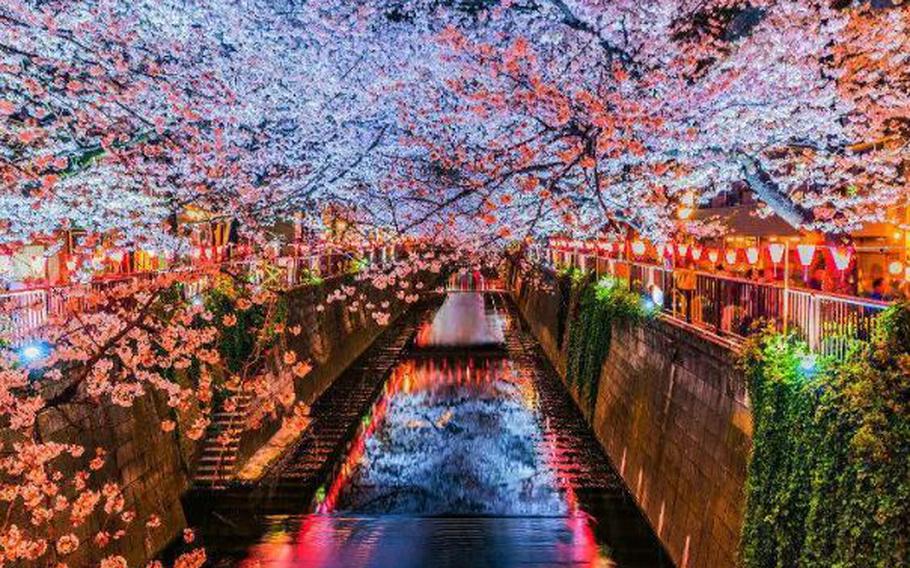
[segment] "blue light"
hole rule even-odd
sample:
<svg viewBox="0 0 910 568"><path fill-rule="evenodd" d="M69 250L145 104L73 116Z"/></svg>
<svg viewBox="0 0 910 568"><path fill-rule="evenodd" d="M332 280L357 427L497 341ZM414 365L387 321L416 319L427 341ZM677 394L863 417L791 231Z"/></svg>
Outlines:
<svg viewBox="0 0 910 568"><path fill-rule="evenodd" d="M48 349L45 344L36 342L27 344L21 347L19 351L19 355L22 362L26 364L32 363L44 358L48 355Z"/></svg>
<svg viewBox="0 0 910 568"><path fill-rule="evenodd" d="M813 354L808 354L803 357L800 362L799 366L802 373L806 376L810 376L814 374L816 370L817 366L817 357Z"/></svg>
<svg viewBox="0 0 910 568"><path fill-rule="evenodd" d="M658 287L654 286L651 291L651 298L655 306L659 307L663 307L664 301L664 294L662 290Z"/></svg>

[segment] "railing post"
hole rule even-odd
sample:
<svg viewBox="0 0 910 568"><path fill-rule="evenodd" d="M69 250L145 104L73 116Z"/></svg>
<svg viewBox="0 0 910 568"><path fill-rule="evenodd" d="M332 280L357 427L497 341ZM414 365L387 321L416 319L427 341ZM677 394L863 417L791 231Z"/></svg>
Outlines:
<svg viewBox="0 0 910 568"><path fill-rule="evenodd" d="M789 306L790 299L789 280L789 242L785 242L785 249L784 286L783 300L782 330L785 335L788 330Z"/></svg>
<svg viewBox="0 0 910 568"><path fill-rule="evenodd" d="M718 332L722 331L723 316L722 287L722 280L716 278L713 283L713 291L714 317L715 321L714 322L715 328Z"/></svg>

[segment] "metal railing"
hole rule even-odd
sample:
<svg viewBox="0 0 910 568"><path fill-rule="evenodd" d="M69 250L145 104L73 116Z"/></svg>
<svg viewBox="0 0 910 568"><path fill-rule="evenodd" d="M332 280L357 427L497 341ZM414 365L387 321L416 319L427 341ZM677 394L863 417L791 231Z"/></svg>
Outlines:
<svg viewBox="0 0 910 568"><path fill-rule="evenodd" d="M156 273L137 273L115 277L108 277L85 283L0 292L0 338L14 346L38 339L42 329L52 319L87 310L87 299L95 294L144 279L153 278ZM211 285L210 270L216 266L237 266L248 273L254 282L273 282L283 286L292 287L307 283L309 277L331 278L347 273L354 258L351 254L333 251L315 255L278 258L273 262L242 260L228 260L189 270L182 279L184 295L188 300L199 296ZM392 247L363 251L363 259L372 264L393 261L397 254Z"/></svg>
<svg viewBox="0 0 910 568"><path fill-rule="evenodd" d="M537 249L531 253L534 260L559 268L570 266L595 271L598 276L607 274L628 281L630 288L649 298L657 299L663 315L735 342L743 340L762 324L793 332L808 344L809 348L820 355L842 358L855 340L868 339L875 330L879 314L889 306L887 302L783 286L779 283L766 283L687 269L678 269L604 256L594 253Z"/></svg>

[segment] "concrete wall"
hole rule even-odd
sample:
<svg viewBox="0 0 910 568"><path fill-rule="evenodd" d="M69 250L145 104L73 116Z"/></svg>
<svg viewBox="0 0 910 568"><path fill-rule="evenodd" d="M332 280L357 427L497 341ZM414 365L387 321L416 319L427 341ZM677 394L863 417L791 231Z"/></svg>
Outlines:
<svg viewBox="0 0 910 568"><path fill-rule="evenodd" d="M594 408L582 408L597 436L633 496L679 567L721 568L736 565L748 457L751 447L751 417L744 375L737 369L735 354L730 349L670 323L660 320L633 326L615 325L609 355L604 365ZM572 307L551 278L538 276L532 281L514 280L514 288L522 314L561 374L565 368L565 341L560 342L556 331L561 316L566 318Z"/></svg>
<svg viewBox="0 0 910 568"><path fill-rule="evenodd" d="M299 361L309 361L313 367L306 377L296 380L293 386L297 401L311 405L325 390L378 336L385 328L376 324L365 305L371 302L378 306L383 300L391 302L387 312L399 315L407 310L407 305L388 290L378 291L368 284L354 283L350 276L314 286L303 286L289 292L288 301L288 328L300 326L301 331L298 336L286 335L284 349L294 350ZM238 463L242 463L254 454L279 428L280 420L272 420L253 430L242 432L238 454ZM349 302L325 302L326 297L336 289L341 282L357 287L366 297L359 301L359 308L353 311L349 309ZM421 278L427 290L435 288L439 276L427 273ZM316 309L321 305L323 310Z"/></svg>
<svg viewBox="0 0 910 568"><path fill-rule="evenodd" d="M326 294L334 290L334 286L324 285L320 287L304 287L293 291L290 296L289 326L300 325L303 331L296 337L288 337L288 347L296 352L299 359L312 361L313 369L309 375L297 384L296 392L298 399L308 404L313 402L355 358L362 353L385 328L376 325L368 310L362 307L367 302L378 304L387 298L392 303L388 311L394 313L405 310L404 302L399 301L387 290L378 292L367 285L364 290L367 299L360 301L361 308L351 312L347 302L324 303ZM324 310L320 312L315 309L318 304L323 304Z"/></svg>
<svg viewBox="0 0 910 568"><path fill-rule="evenodd" d="M135 401L131 409L111 405L66 405L39 415L38 429L41 439L81 444L91 454L97 446L108 451L107 464L95 479L120 483L126 502L125 509L136 512L136 521L123 537L100 549L89 542L98 531L122 528L119 524L110 522L100 511L75 532L83 543L78 552L66 558L69 566L92 566L108 555L123 555L131 566L143 566L177 537L188 526L180 498L189 488L193 470L203 442L189 440L180 434L200 414L191 410L179 416L177 429L167 434L160 429L161 421L173 417L162 396L151 393ZM375 323L364 308L351 312L345 303L325 304L324 311L316 311L327 294L336 288L336 282L328 282L321 286L300 288L290 292L288 326L300 325L303 331L296 337L287 336L287 347L296 351L300 360L310 360L314 370L293 385L299 400L310 404L384 329ZM277 430L280 420L271 420L257 429L245 432L241 440L240 459L248 457ZM369 286L358 286L377 303L391 294L392 312L406 308L388 291L380 295ZM152 515L160 516L161 526L155 529L145 529L145 521ZM428 290L435 286L437 276L427 275L425 283Z"/></svg>
<svg viewBox="0 0 910 568"><path fill-rule="evenodd" d="M83 543L75 553L65 558L69 566L94 566L107 555L123 555L131 566L142 566L187 526L179 496L188 488L188 461L193 450L192 443L178 444L176 433L164 433L160 427L161 421L172 417L162 396L150 394L136 400L130 409L108 404L99 406L67 405L42 413L36 423L41 439L79 443L85 447L87 455L93 455L95 447L107 450L107 460L104 468L92 477L98 481L119 483L125 499L125 510L136 512L136 519L129 527L103 513L99 504L97 513L89 517L84 525L74 531ZM121 528L127 529L125 535L100 549L90 541L101 529L112 533ZM152 515L157 515L161 520L160 528L146 529L145 522ZM70 532L71 528L60 526L58 534Z"/></svg>

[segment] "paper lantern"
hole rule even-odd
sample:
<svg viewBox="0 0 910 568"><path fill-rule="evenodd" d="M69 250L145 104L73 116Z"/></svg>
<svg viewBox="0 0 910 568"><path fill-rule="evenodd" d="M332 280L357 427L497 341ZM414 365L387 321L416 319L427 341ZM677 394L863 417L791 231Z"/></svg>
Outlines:
<svg viewBox="0 0 910 568"><path fill-rule="evenodd" d="M847 269L851 260L851 251L846 248L842 249L838 247L832 246L828 248L830 249L834 262L835 266L838 270L843 271Z"/></svg>
<svg viewBox="0 0 910 568"><path fill-rule="evenodd" d="M751 246L746 249L746 257L749 264L754 265L758 262L759 256L759 250L756 246Z"/></svg>
<svg viewBox="0 0 910 568"><path fill-rule="evenodd" d="M642 256L645 252L646 248L644 243L640 240L636 240L632 242L631 247L632 251L635 256Z"/></svg>
<svg viewBox="0 0 910 568"><path fill-rule="evenodd" d="M776 264L780 263L783 257L786 247L783 243L771 243L768 248L770 257L773 263Z"/></svg>
<svg viewBox="0 0 910 568"><path fill-rule="evenodd" d="M45 271L46 258L42 256L33 256L30 260L30 267L32 271L36 273Z"/></svg>
<svg viewBox="0 0 910 568"><path fill-rule="evenodd" d="M725 261L731 265L735 265L737 260L737 249L727 249L725 252Z"/></svg>
<svg viewBox="0 0 910 568"><path fill-rule="evenodd" d="M662 244L656 244L655 247L656 255L658 260L663 260L665 256L666 252L666 245Z"/></svg>
<svg viewBox="0 0 910 568"><path fill-rule="evenodd" d="M807 244L796 245L800 262L804 268L804 282L809 280L808 270L813 260L815 251L815 245Z"/></svg>
<svg viewBox="0 0 910 568"><path fill-rule="evenodd" d="M687 244L681 243L677 245L677 252L679 256L684 258L687 254L689 247Z"/></svg>
<svg viewBox="0 0 910 568"><path fill-rule="evenodd" d="M109 255L112 260L117 263L120 263L123 259L124 255L122 251L112 251Z"/></svg>
<svg viewBox="0 0 910 568"><path fill-rule="evenodd" d="M693 260L698 261L700 260L702 255L703 249L698 245L694 245L691 250L691 255L693 259Z"/></svg>
<svg viewBox="0 0 910 568"><path fill-rule="evenodd" d="M708 257L710 261L712 264L716 264L720 255L716 249L711 249L708 253Z"/></svg>
<svg viewBox="0 0 910 568"><path fill-rule="evenodd" d="M797 246L798 255L801 263L805 268L811 265L814 257L816 246L811 244L801 244Z"/></svg>
<svg viewBox="0 0 910 568"><path fill-rule="evenodd" d="M902 262L896 260L889 264L889 273L895 276L901 274L904 270L904 266Z"/></svg>

